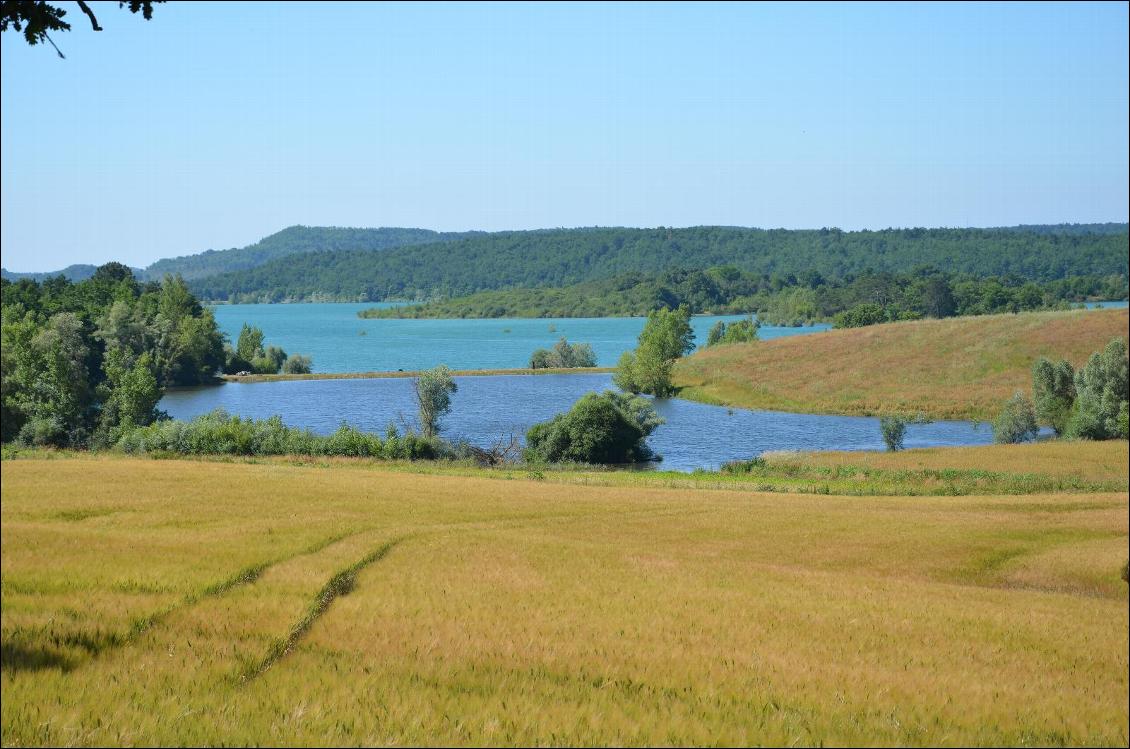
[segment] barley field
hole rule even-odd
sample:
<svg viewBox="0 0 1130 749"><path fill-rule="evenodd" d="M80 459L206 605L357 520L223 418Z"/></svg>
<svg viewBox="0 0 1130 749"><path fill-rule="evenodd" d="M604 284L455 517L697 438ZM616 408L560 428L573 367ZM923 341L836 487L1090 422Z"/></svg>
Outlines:
<svg viewBox="0 0 1130 749"><path fill-rule="evenodd" d="M1116 336L1127 337L1129 316L1126 309L1011 314L900 322L743 344L704 348L677 362L674 376L682 397L723 405L798 412L870 415L902 411L944 418L992 420L1004 401L1018 389L1031 391L1031 369L1038 356L1068 360L1077 368Z"/></svg>
<svg viewBox="0 0 1130 749"><path fill-rule="evenodd" d="M107 456L2 461L2 741L4 745L303 744L648 744L1127 745L1128 598L1119 573L1129 551L1125 441L1120 460L1096 452L1081 475L1091 481L1122 481L1122 490L885 497L756 492L734 487L668 487L658 483L588 484L566 476L408 470L384 466L135 459ZM902 459L884 470L941 470L946 459L908 453L893 458L856 456L855 464ZM972 451L959 458L961 468L990 468L1002 458ZM836 457L807 457L815 466Z"/></svg>

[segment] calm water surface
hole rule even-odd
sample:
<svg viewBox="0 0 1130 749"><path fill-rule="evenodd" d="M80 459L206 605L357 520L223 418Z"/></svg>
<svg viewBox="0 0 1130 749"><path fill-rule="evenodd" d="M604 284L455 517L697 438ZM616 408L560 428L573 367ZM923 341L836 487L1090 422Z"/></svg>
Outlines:
<svg viewBox="0 0 1130 749"><path fill-rule="evenodd" d="M614 366L622 353L635 347L646 318L473 319L410 320L357 318L358 310L396 305L365 303L315 303L307 304L278 304L218 305L213 308L219 326L234 343L244 322L263 329L267 345L279 345L289 353L312 355L314 372L348 372L413 370L429 368L442 363L456 369L525 368L534 349L550 347L563 335L572 343L590 342L601 366ZM817 332L830 328L826 325L793 328L763 327L760 334L762 339ZM702 316L692 319L698 345L705 342L709 328L718 320L735 321L742 316Z"/></svg>
<svg viewBox="0 0 1130 749"><path fill-rule="evenodd" d="M675 399L655 401L656 409L667 420L648 441L664 458L659 467L670 470L716 469L723 461L749 458L771 450L848 450L883 449L877 418L825 416L724 408ZM321 434L332 432L343 420L364 430L383 432L389 423L413 424L415 410L411 380L404 378L290 381L248 384L236 383L168 392L159 406L176 418L187 419L222 407L231 413L263 419L278 413L288 425L309 428ZM512 433L522 438L529 427L568 409L583 393L611 389L610 374L458 377L451 413L444 422L444 436L454 440L464 439L483 446ZM991 428L966 422L947 421L907 427L906 447L986 444L992 441Z"/></svg>

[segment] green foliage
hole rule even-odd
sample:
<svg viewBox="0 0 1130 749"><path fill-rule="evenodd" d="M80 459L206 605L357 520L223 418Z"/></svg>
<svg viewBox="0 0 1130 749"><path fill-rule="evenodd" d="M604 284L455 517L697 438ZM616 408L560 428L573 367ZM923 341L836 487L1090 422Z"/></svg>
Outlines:
<svg viewBox="0 0 1130 749"><path fill-rule="evenodd" d="M285 263L287 258L302 254L347 251L374 252L427 243L440 243L475 236L476 232L442 233L424 229L406 228L354 228L291 226L246 247L223 250L209 250L199 254L159 260L141 272L144 277L160 277L166 274L179 274L189 280L254 268L276 260ZM283 301L271 297L262 301Z"/></svg>
<svg viewBox="0 0 1130 749"><path fill-rule="evenodd" d="M662 421L646 399L609 391L600 394L590 393L585 395L567 412L534 426L528 431L526 456L528 461L552 463L573 462L600 464L621 464L647 461L657 459L644 441Z"/></svg>
<svg viewBox="0 0 1130 749"><path fill-rule="evenodd" d="M904 441L907 423L907 419L897 415L889 415L880 417L880 428L883 440L888 450L892 452L896 452L904 448Z"/></svg>
<svg viewBox="0 0 1130 749"><path fill-rule="evenodd" d="M1012 444L1030 441L1035 439L1039 431L1034 408L1031 401L1022 392L1017 391L1005 404L1001 412L993 423L993 431L995 443Z"/></svg>
<svg viewBox="0 0 1130 749"><path fill-rule="evenodd" d="M308 374L312 372L312 358L298 354L292 354L286 358L282 366L282 372L286 374Z"/></svg>
<svg viewBox="0 0 1130 749"><path fill-rule="evenodd" d="M867 326L890 321L887 312L881 305L874 303L862 303L835 315L833 324L837 328L850 328Z"/></svg>
<svg viewBox="0 0 1130 749"><path fill-rule="evenodd" d="M97 268L90 278L75 284L60 276L38 283L26 278L15 283L2 280L2 360L3 440L18 438L28 443L79 447L112 438L120 427L151 422L161 388L171 385L192 385L211 381L223 362L223 341L210 312L203 309L180 278L167 278L160 284L138 285L129 268L114 262Z"/></svg>
<svg viewBox="0 0 1130 749"><path fill-rule="evenodd" d="M596 367L596 356L590 344L584 343L570 345L563 336L551 349L538 349L531 356L529 368L533 369L552 368L573 368Z"/></svg>
<svg viewBox="0 0 1130 749"><path fill-rule="evenodd" d="M1033 367L1033 393L1036 416L1039 423L1051 427L1059 437L1066 432L1076 395L1074 380L1074 371L1070 363L1063 360L1054 363L1042 356Z"/></svg>
<svg viewBox="0 0 1130 749"><path fill-rule="evenodd" d="M672 370L675 360L693 350L694 334L690 324L690 309L683 306L673 310L665 308L651 312L639 337L636 350L622 355L613 378L614 384L626 392L651 394L661 398L673 394Z"/></svg>
<svg viewBox="0 0 1130 749"><path fill-rule="evenodd" d="M361 431L344 423L331 435L320 436L306 430L285 426L278 415L263 420L245 419L217 410L189 421L164 420L124 432L116 445L128 454L169 453L185 455L232 455L255 456L290 455L358 457L413 460L433 459L450 454L451 448L438 440L425 438L411 433L402 435L391 425L384 440L377 435Z"/></svg>
<svg viewBox="0 0 1130 749"><path fill-rule="evenodd" d="M744 320L740 320L732 323L728 326L722 321L718 321L710 330L706 346L752 342L758 340L759 336L760 323L751 317Z"/></svg>
<svg viewBox="0 0 1130 749"><path fill-rule="evenodd" d="M1075 408L1067 427L1067 434L1076 437L1090 439L1104 439L1125 438L1127 434L1125 413L1130 391L1128 384L1128 356L1126 342L1120 337L1109 342L1103 351L1093 354L1085 366L1075 373L1075 385L1076 395Z"/></svg>
<svg viewBox="0 0 1130 749"><path fill-rule="evenodd" d="M264 355L263 343L264 337L262 330L257 327L244 323L239 334L235 353L243 361L251 362Z"/></svg>
<svg viewBox="0 0 1130 749"><path fill-rule="evenodd" d="M444 364L422 372L412 381L417 402L421 432L425 438L435 437L441 429L440 420L451 410L451 395L457 391L457 385L451 375L451 370Z"/></svg>
<svg viewBox="0 0 1130 749"><path fill-rule="evenodd" d="M0 4L0 31L6 31L10 28L22 33L26 42L30 45L35 45L45 41L52 45L60 58L64 57L49 36L48 32L70 31L71 25L63 19L67 16L67 10L42 0L8 0ZM119 3L119 7L127 7L131 13L141 12L145 20L151 20L153 11L153 6L166 0L125 0ZM90 6L79 3L81 8L87 17L95 31L103 30Z"/></svg>
<svg viewBox="0 0 1130 749"><path fill-rule="evenodd" d="M490 233L444 242L390 248L380 252L357 250L296 254L255 267L194 280L194 288L204 298L230 301L444 299L493 290L559 287L602 281L604 291L613 288L610 278L638 290L623 306L612 294L570 292L550 299L543 314L523 312L519 316L550 316L567 313L583 295L588 308L646 312L662 306L675 307L685 303L695 310L716 309L726 301L716 297L718 289L728 289L731 301L743 296L725 273L731 270L780 282L761 287L762 292L809 284L818 289L822 279L850 280L861 276L914 273L925 262L971 278L1013 274L1021 281L1051 282L1070 274L1099 277L1118 276L1123 288L1128 272L1126 227L1120 224L1113 232L997 229L922 229L845 232L835 229L794 231L715 227L637 229L609 228ZM481 300L465 316L497 317L515 313L507 305ZM919 314L946 310L945 291L939 288L941 298L926 304ZM981 303L961 297L955 283L950 291L957 305ZM542 306L540 293L528 296L523 304ZM857 302L883 300L860 294Z"/></svg>

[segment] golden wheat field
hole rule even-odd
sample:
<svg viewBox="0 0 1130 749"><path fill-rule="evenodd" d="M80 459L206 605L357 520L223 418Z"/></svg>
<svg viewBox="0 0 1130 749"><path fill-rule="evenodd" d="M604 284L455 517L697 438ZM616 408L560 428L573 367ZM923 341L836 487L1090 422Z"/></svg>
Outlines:
<svg viewBox="0 0 1130 749"><path fill-rule="evenodd" d="M597 486L513 477L415 473L369 465L355 467L103 458L21 459L2 462L2 738L4 745L195 744L900 744L1127 745L1128 591L1118 575L1128 553L1126 491L963 497L851 497L633 485Z"/></svg>
<svg viewBox="0 0 1130 749"><path fill-rule="evenodd" d="M1028 313L900 322L743 344L705 348L676 363L675 380L682 388L679 396L717 404L798 412L847 414L922 413L938 418L993 419L1004 401L1019 389L1030 393L1032 364L1041 356L1068 360L1077 368L1094 352L1102 349L1112 338L1129 334L1127 309L1102 310Z"/></svg>

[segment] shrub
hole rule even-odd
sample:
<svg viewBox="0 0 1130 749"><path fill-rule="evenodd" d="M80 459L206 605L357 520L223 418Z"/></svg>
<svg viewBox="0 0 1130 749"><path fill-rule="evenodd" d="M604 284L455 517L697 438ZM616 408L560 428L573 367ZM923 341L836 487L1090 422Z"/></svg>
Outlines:
<svg viewBox="0 0 1130 749"><path fill-rule="evenodd" d="M649 461L657 458L644 441L662 421L645 399L608 391L600 394L590 393L579 399L569 411L532 427L527 433L527 461L552 463L571 462L602 464L619 464Z"/></svg>
<svg viewBox="0 0 1130 749"><path fill-rule="evenodd" d="M847 328L860 327L882 323L887 321L887 315L885 310L881 305L874 303L862 303L835 315L834 320L834 328Z"/></svg>
<svg viewBox="0 0 1130 749"><path fill-rule="evenodd" d="M880 418L880 428L883 440L889 452L895 452L903 449L907 423L906 419L900 416L884 416Z"/></svg>
<svg viewBox="0 0 1130 749"><path fill-rule="evenodd" d="M291 354L285 361L282 366L283 373L288 374L309 374L312 370L312 361L310 357L297 354Z"/></svg>
<svg viewBox="0 0 1130 749"><path fill-rule="evenodd" d="M571 368L596 367L596 356L590 344L584 343L570 345L564 336L550 349L538 349L531 356L529 368L533 369L546 368Z"/></svg>
<svg viewBox="0 0 1130 749"><path fill-rule="evenodd" d="M1017 391L1005 404L1001 412L993 423L994 442L1005 444L1019 443L1033 440L1038 434L1038 427L1034 408L1030 400L1021 392Z"/></svg>
<svg viewBox="0 0 1130 749"><path fill-rule="evenodd" d="M707 347L715 345L726 344L744 343L758 340L760 324L750 316L746 319L737 321L728 326L722 321L718 321L711 329L708 336Z"/></svg>
<svg viewBox="0 0 1130 749"><path fill-rule="evenodd" d="M187 455L232 455L255 456L290 455L359 457L415 460L445 457L451 453L451 448L438 439L430 439L411 433L401 435L391 425L384 440L378 435L362 431L344 423L333 433L327 436L319 436L309 431L284 425L279 415L259 420L230 415L221 409L188 421L163 420L128 432L118 441L118 447L126 453L134 454L166 452Z"/></svg>

